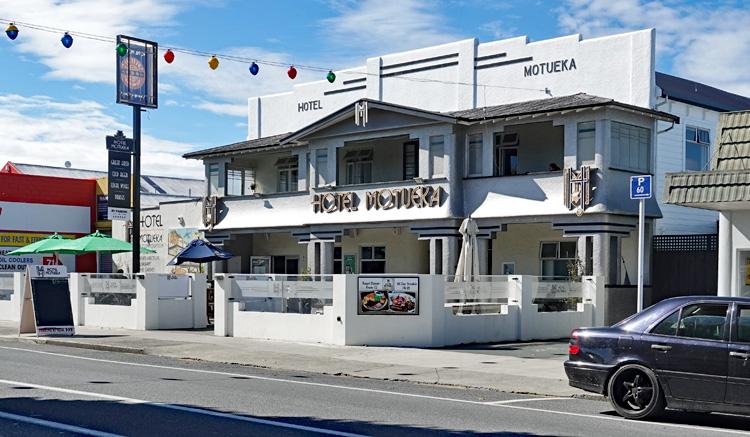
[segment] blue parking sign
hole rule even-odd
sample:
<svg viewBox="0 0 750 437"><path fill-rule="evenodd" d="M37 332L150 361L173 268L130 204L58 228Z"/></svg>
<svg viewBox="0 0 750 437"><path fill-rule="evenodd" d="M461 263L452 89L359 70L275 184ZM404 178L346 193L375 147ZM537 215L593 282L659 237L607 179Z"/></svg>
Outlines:
<svg viewBox="0 0 750 437"><path fill-rule="evenodd" d="M652 175L642 175L638 176L630 176L630 199L647 199L652 197L651 184Z"/></svg>

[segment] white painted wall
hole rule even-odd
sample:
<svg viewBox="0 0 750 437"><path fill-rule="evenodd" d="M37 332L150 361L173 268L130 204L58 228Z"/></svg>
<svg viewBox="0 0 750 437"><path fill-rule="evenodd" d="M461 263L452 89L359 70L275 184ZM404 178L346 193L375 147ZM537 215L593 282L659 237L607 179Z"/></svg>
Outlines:
<svg viewBox="0 0 750 437"><path fill-rule="evenodd" d="M655 179L653 189L664 217L656 222L655 234L712 234L717 232L718 213L714 211L667 204L663 203L665 173L685 171L685 134L687 125L710 130L711 148L710 157L715 153L717 128L719 112L675 101L660 99L660 110L665 111L680 117L680 124L676 124L673 129L658 135ZM659 130L664 130L670 127L670 123L659 122Z"/></svg>
<svg viewBox="0 0 750 437"><path fill-rule="evenodd" d="M541 242L556 242L560 241L571 242L576 242L578 238L563 238L563 232L553 229L551 223L532 223L528 224L508 224L506 232L496 231L496 236L492 243L492 274L502 274L502 263L511 262L515 263L515 275L532 275L537 276L541 275L541 265L540 258Z"/></svg>
<svg viewBox="0 0 750 437"><path fill-rule="evenodd" d="M377 246L384 245L386 249L386 271L390 273L424 273L429 271L429 240L418 240L416 235L410 232L408 228L399 227L391 228L369 229L359 229L351 231L341 238L342 255L355 255L358 273L360 268L362 246Z"/></svg>
<svg viewBox="0 0 750 437"><path fill-rule="evenodd" d="M731 241L731 246L727 248L725 244L726 240L722 238L719 247L720 255L719 259L722 260L721 253L729 253L730 266L723 265L719 262L719 284L723 284L722 275L730 275L731 279L730 285L731 289L731 293L725 293L724 290L719 290L719 294L730 294L733 296L750 296L750 287L745 285L745 257L750 255L750 211L744 210L738 210L736 211L723 211L722 214L728 217L730 223Z"/></svg>
<svg viewBox="0 0 750 437"><path fill-rule="evenodd" d="M297 130L363 97L435 111L450 111L585 92L644 107L652 107L654 96L654 29L583 40L578 34L530 43L526 36L485 43L472 39L367 59L366 65L337 73L338 79L333 85L324 81L296 84L291 92L251 98L248 103L248 140ZM574 59L577 68L525 77L525 69L537 64ZM307 101L320 101L320 110L300 111L299 104ZM408 72L413 69L437 65L442 68ZM480 58L505 53L504 57L489 59ZM512 62L487 68L481 67L500 62ZM357 79L364 81L345 85L344 81ZM349 91L329 94L341 90Z"/></svg>

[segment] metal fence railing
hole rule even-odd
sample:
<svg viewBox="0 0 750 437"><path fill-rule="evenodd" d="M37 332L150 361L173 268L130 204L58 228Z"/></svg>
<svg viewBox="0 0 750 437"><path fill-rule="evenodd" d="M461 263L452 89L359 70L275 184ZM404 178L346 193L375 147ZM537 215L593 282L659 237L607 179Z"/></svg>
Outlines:
<svg viewBox="0 0 750 437"><path fill-rule="evenodd" d="M274 274L260 275L230 275L226 277L232 281L232 298L244 302L244 311L274 312L308 314L323 314L323 307L333 305L333 284L331 275L278 275Z"/></svg>

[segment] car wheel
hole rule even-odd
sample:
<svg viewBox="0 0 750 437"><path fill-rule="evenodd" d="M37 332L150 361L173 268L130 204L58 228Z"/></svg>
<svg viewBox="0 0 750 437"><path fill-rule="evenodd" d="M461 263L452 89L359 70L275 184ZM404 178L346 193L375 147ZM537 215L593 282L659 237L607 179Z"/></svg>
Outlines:
<svg viewBox="0 0 750 437"><path fill-rule="evenodd" d="M608 394L610 402L618 414L629 419L643 419L660 414L664 408L664 396L655 374L649 368L636 364L630 364L619 368L611 377L608 386Z"/></svg>

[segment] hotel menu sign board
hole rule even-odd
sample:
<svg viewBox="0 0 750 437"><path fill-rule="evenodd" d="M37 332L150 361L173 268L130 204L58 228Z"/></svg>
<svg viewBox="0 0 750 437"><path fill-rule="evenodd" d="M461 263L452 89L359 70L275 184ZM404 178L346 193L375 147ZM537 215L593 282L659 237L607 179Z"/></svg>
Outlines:
<svg viewBox="0 0 750 437"><path fill-rule="evenodd" d="M360 276L358 280L358 315L418 315L419 305L419 277L382 277Z"/></svg>
<svg viewBox="0 0 750 437"><path fill-rule="evenodd" d="M108 206L111 208L131 208L131 157L130 153L110 150L108 162Z"/></svg>

